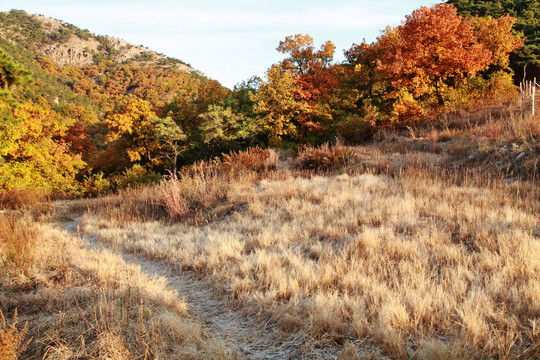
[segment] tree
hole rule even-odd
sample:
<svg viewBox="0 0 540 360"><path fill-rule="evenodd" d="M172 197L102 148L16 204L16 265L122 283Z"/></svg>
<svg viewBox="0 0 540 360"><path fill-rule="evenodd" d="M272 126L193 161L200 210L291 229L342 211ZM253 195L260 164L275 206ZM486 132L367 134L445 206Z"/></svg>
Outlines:
<svg viewBox="0 0 540 360"><path fill-rule="evenodd" d="M178 156L188 148L186 143L187 137L182 130L172 118L167 117L165 118L157 118L152 120L154 126L153 131L155 138L159 144L159 148L162 155L171 161L173 168L172 172L176 177L177 170Z"/></svg>
<svg viewBox="0 0 540 360"><path fill-rule="evenodd" d="M377 68L384 76L391 79L389 97L397 98L401 95L406 93L411 94L414 99L435 95L439 105L444 104L444 96L447 88L455 85L474 75L488 65L491 60L491 53L478 42L470 23L458 15L455 9L449 5L442 4L431 7L422 7L407 16L404 24L396 28L388 28L378 40L378 46L382 48L380 61Z"/></svg>
<svg viewBox="0 0 540 360"><path fill-rule="evenodd" d="M200 135L200 139L204 147L209 147L217 150L221 153L236 147L242 142L248 141L259 131L257 120L246 116L242 112L236 113L229 107L224 107L220 105L211 105L206 113L199 115L202 121L199 127Z"/></svg>
<svg viewBox="0 0 540 360"><path fill-rule="evenodd" d="M126 146L126 151L130 162L148 162L153 160L152 156L156 150L157 143L152 140L154 123L152 120L158 117L153 110L150 103L137 97L129 96L119 101L116 107L106 112L104 122L109 132L106 137L109 143L123 139Z"/></svg>
<svg viewBox="0 0 540 360"><path fill-rule="evenodd" d="M330 40L321 46L320 50L316 51L313 44L313 39L308 35L295 34L295 35L287 36L285 40L281 41L277 49L280 53L289 54L289 57L282 62L282 66L287 69L294 69L298 74L302 74L310 70L315 66L328 67L334 58L335 46Z"/></svg>
<svg viewBox="0 0 540 360"><path fill-rule="evenodd" d="M24 86L33 83L33 78L30 71L26 70L23 66L12 58L0 47L0 88L5 91L10 89L16 86Z"/></svg>
<svg viewBox="0 0 540 360"><path fill-rule="evenodd" d="M280 65L276 64L271 67L267 72L267 81L262 81L257 93L252 96L256 104L254 110L256 113L263 116L262 124L264 129L269 135L270 144L276 146L280 144L283 136L287 135L296 136L297 130L293 120L295 117L304 111L309 111L306 104L297 100L295 96L298 92L299 88L295 81L295 76L293 72L289 70L283 70Z"/></svg>
<svg viewBox="0 0 540 360"><path fill-rule="evenodd" d="M509 70L510 61L509 54L513 51L523 46L525 40L516 35L511 34L512 28L516 21L516 19L508 15L505 15L498 18L486 17L473 17L470 21L474 28L474 32L480 44L491 53L491 60L489 66L489 72L494 73L503 70Z"/></svg>

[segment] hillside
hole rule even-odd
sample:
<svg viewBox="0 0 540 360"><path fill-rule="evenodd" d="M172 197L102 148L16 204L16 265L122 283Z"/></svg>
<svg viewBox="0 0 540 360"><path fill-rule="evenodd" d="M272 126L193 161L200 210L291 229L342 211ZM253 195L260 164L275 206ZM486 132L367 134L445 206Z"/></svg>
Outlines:
<svg viewBox="0 0 540 360"><path fill-rule="evenodd" d="M477 108L489 105L514 105L518 97L509 66L509 53L521 49L525 40L511 31L517 20L508 16L497 18L465 18L452 5L440 4L415 10L399 27L385 29L374 43L353 44L346 52L346 62L334 63L335 46L329 39L317 50L313 37L301 34L287 36L276 49L285 55L284 61L271 65L264 79L254 77L231 90L203 76L179 60L168 58L115 38L95 35L70 24L17 10L0 14L0 82L3 90L1 98L0 191L22 188L69 196L93 196L116 191L132 184L157 181L163 176L199 160L219 161L225 154L254 146L299 149L306 145L320 144L340 138L349 143L362 143L384 128L403 128L430 122L463 108Z"/></svg>
<svg viewBox="0 0 540 360"><path fill-rule="evenodd" d="M13 11L0 13L0 37L11 44L26 49L36 56L42 55L51 59L60 66L67 65L83 66L96 64L103 60L109 60L119 64L148 65L158 65L165 68L174 68L189 73L199 73L181 60L167 57L163 55L129 43L123 40L108 36L97 36L86 30L82 30L73 25L58 20L36 15L29 14L19 10L11 10Z"/></svg>
<svg viewBox="0 0 540 360"><path fill-rule="evenodd" d="M2 141L0 147L0 188L38 188L48 192L53 191L85 193L79 185L87 179L91 182L94 176L117 175L136 165L145 174L144 167L156 166L153 170L164 172L163 153L145 151L153 134L149 133L149 124L140 122L169 117L184 121L184 126L194 125L198 116L211 105L222 100L230 92L216 81L205 77L185 63L108 36L98 36L69 24L17 10L0 13L0 50L2 70L6 77L2 85L5 92L2 101L3 114Z"/></svg>

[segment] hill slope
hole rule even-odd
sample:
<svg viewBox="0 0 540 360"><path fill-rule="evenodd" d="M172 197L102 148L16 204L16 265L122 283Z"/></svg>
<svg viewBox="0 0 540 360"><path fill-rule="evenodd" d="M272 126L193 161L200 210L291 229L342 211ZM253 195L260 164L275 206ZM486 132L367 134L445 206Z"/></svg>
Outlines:
<svg viewBox="0 0 540 360"><path fill-rule="evenodd" d="M170 58L163 55L129 43L123 40L108 36L101 36L95 35L86 30L82 30L73 25L57 20L37 15L28 14L20 10L11 10L13 11L0 13L0 37L11 44L22 47L36 55L47 56L60 66L67 65L83 66L96 64L104 60L109 60L119 64L156 65L167 67L173 67L188 73L197 73L191 66L178 59Z"/></svg>

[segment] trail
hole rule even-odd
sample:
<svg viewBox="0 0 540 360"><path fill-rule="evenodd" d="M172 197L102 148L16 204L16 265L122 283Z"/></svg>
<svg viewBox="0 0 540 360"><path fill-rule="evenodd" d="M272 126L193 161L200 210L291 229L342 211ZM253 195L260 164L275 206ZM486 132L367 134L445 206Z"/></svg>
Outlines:
<svg viewBox="0 0 540 360"><path fill-rule="evenodd" d="M255 318L247 316L232 306L227 298L220 294L207 280L199 278L193 271L184 271L164 262L138 257L120 249L116 250L123 258L126 263L138 265L143 273L151 277L155 275L165 278L169 287L177 292L188 304L192 313L201 323L204 329L216 339L221 341L232 350L237 359L336 359L339 352L336 348L316 348L306 342L302 334L287 337L280 333L279 325L271 322L262 323ZM78 228L79 216L74 219L66 222L61 226L71 234L82 238L89 247L96 249L105 248L111 251L115 251L110 247L103 244L96 237L79 234Z"/></svg>

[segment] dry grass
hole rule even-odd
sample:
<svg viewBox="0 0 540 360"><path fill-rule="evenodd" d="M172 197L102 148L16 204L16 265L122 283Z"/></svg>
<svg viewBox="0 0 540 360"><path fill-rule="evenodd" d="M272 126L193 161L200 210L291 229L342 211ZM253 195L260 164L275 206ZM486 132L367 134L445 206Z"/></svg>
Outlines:
<svg viewBox="0 0 540 360"><path fill-rule="evenodd" d="M96 251L86 249L78 239L50 225L42 224L32 224L38 237L35 252L40 261L32 263L26 274L0 272L0 307L7 318L15 319L18 311L20 321L28 323L27 336L34 338L23 354L24 358L55 359L166 359L171 358L194 359L224 359L232 357L229 351L220 343L209 337L198 322L190 316L186 304L179 295L169 289L161 277L148 277L136 266L126 264L121 257L106 250Z"/></svg>
<svg viewBox="0 0 540 360"><path fill-rule="evenodd" d="M223 158L222 167L227 171L235 173L249 171L264 172L270 170L275 169L278 161L278 154L273 150L262 149L258 146L244 150L236 152L232 151L227 154L223 154Z"/></svg>
<svg viewBox="0 0 540 360"><path fill-rule="evenodd" d="M279 323L285 334L298 333L321 346L339 344L344 346L340 359L412 358L417 359L540 358L540 197L537 119L517 118L509 113L500 117L455 118L438 127L409 128L406 135L387 131L377 143L353 149L354 159L334 167L330 148L311 149L317 169L330 163L333 171L309 172L225 171L214 164L200 163L158 186L127 190L113 196L77 202L71 209L88 212L83 217L81 230L114 247L191 270L208 279L248 314ZM83 249L76 240L44 225L36 231L44 235L35 257L49 260L31 265L25 276L3 280L6 292L0 294L0 306L12 315L16 306L29 324L29 335L35 337L30 354L62 359L67 358L224 358L227 350L209 338L185 311L185 305L157 279L149 279L107 251L96 253ZM170 222L167 213L179 221ZM63 316L54 311L60 306Z"/></svg>
<svg viewBox="0 0 540 360"><path fill-rule="evenodd" d="M296 162L299 168L306 169L318 172L326 172L343 168L355 160L356 160L356 153L351 147L345 146L338 141L335 144L330 146L328 142L318 147L306 147L299 152Z"/></svg>
<svg viewBox="0 0 540 360"><path fill-rule="evenodd" d="M0 215L0 270L9 274L17 273L23 275L27 274L36 257L36 251L37 235L35 227L28 224L29 219L21 218L21 214L12 214L10 215Z"/></svg>
<svg viewBox="0 0 540 360"><path fill-rule="evenodd" d="M257 184L232 184L227 195L230 202L247 204L247 208L219 221L198 227L179 224L168 227L159 222L130 224L123 227L96 217L86 217L84 230L125 249L193 269L212 278L216 284L248 309L279 322L286 332L300 331L322 343L361 339L396 358L406 357L406 350L415 358L470 358L486 356L505 358L540 356L540 308L537 300L540 296L540 233L538 184L517 183L511 184L479 174L440 173L411 169L388 176L365 174L353 176L347 175L263 181Z"/></svg>
<svg viewBox="0 0 540 360"><path fill-rule="evenodd" d="M18 209L25 208L31 206L35 206L36 203L48 201L48 195L46 191L35 190L29 189L23 189L15 188L13 189L5 190L0 192L0 209Z"/></svg>

